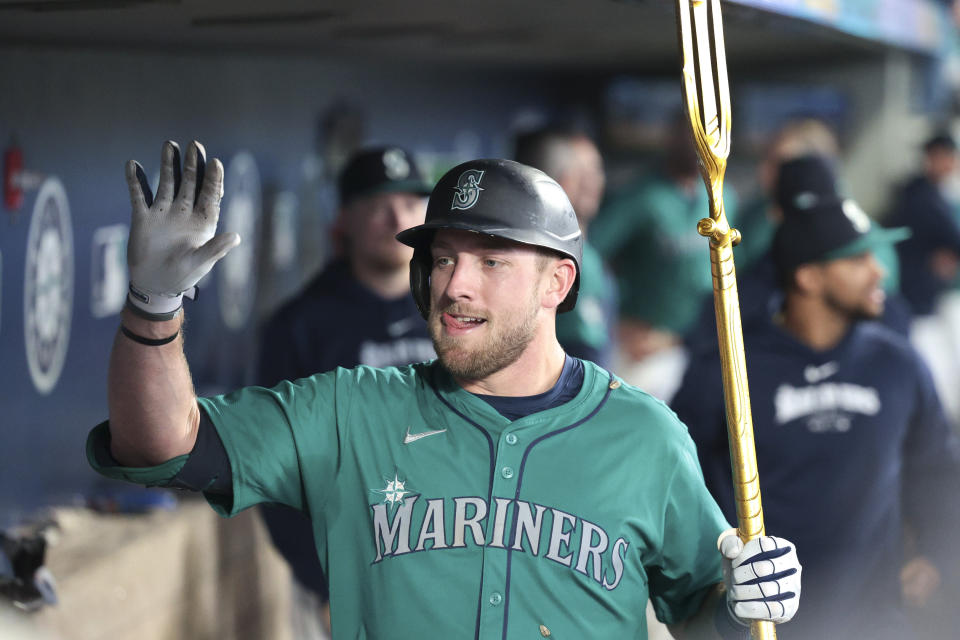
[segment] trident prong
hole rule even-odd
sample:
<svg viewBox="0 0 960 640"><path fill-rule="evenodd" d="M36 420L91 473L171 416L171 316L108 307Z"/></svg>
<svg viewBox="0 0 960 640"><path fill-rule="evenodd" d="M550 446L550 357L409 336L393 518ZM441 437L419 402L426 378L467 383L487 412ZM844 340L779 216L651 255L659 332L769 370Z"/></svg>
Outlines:
<svg viewBox="0 0 960 640"><path fill-rule="evenodd" d="M719 0L677 0L678 22L683 60L683 83L685 103L701 165L701 171L710 196L711 216L717 224L715 231L715 241L722 241L729 228L722 207L722 184L730 149L731 107L727 75Z"/></svg>

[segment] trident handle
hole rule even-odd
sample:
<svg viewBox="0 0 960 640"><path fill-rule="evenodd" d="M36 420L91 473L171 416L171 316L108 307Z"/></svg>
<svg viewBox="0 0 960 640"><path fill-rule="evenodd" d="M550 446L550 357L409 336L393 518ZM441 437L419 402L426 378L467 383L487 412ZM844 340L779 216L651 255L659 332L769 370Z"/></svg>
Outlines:
<svg viewBox="0 0 960 640"><path fill-rule="evenodd" d="M698 222L698 232L709 239L716 319L739 536L744 542L764 535L764 528L741 325L740 311L732 247L740 242L740 233L729 225L723 207L723 181L730 148L730 123L731 105L727 77L723 34L719 0L677 0L678 35L681 47L684 101L691 125L702 174L710 200L710 216ZM755 640L776 640L775 625L771 622L753 622L750 636Z"/></svg>

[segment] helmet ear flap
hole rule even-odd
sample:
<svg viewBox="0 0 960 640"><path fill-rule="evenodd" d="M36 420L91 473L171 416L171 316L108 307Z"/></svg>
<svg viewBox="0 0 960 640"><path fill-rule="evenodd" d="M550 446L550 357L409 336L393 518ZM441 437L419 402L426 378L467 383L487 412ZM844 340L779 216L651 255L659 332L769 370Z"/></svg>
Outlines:
<svg viewBox="0 0 960 640"><path fill-rule="evenodd" d="M410 285L411 291L418 309L424 319L428 319L430 303L430 276L431 264L429 252L420 248L416 248L410 263Z"/></svg>

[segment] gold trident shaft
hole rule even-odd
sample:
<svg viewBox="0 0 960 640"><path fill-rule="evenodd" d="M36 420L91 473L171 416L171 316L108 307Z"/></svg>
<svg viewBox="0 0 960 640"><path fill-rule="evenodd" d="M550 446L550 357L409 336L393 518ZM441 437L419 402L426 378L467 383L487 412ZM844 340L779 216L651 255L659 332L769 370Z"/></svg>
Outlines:
<svg viewBox="0 0 960 640"><path fill-rule="evenodd" d="M764 535L764 528L743 344L739 303L732 248L740 241L739 231L731 228L725 215L722 196L724 175L730 148L730 128L731 110L719 0L677 0L677 18L682 57L683 94L710 203L710 216L698 222L698 232L708 238L714 289L714 303L717 326L739 537L745 541ZM751 637L756 640L776 640L775 625L771 622L753 622L751 626Z"/></svg>

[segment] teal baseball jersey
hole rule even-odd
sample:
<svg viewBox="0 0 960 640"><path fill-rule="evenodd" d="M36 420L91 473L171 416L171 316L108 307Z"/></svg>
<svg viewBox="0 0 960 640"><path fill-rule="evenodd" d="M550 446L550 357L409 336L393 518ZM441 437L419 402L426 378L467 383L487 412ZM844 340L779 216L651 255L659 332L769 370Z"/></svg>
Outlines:
<svg viewBox="0 0 960 640"><path fill-rule="evenodd" d="M483 400L461 389L435 361L401 368L337 370L269 388L252 387L199 401L222 439L233 472L232 500L207 495L220 514L231 515L260 502L277 502L304 510L311 516L318 553L329 581L333 635L335 639L372 638L646 638L645 603L649 595L661 620L674 623L696 613L709 588L721 580L721 562L715 540L728 525L704 485L695 449L685 427L666 406L587 361L581 391L568 403L510 422ZM146 470L97 469L104 473L145 483L161 482L176 473L178 462Z"/></svg>

